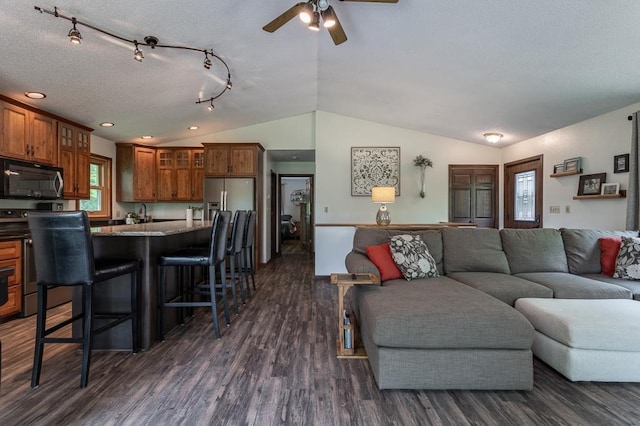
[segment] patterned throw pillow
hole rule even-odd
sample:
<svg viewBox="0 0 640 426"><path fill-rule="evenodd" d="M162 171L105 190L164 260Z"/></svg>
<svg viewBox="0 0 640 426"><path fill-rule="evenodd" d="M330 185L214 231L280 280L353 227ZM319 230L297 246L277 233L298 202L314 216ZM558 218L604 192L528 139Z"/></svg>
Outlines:
<svg viewBox="0 0 640 426"><path fill-rule="evenodd" d="M398 235L392 237L390 241L390 248L395 263L397 264L403 275L408 280L435 277L439 276L436 264L433 258L430 254L426 245L419 235Z"/></svg>
<svg viewBox="0 0 640 426"><path fill-rule="evenodd" d="M616 261L615 271L612 277L633 280L640 280L640 239L636 238L623 237L621 239L621 244Z"/></svg>

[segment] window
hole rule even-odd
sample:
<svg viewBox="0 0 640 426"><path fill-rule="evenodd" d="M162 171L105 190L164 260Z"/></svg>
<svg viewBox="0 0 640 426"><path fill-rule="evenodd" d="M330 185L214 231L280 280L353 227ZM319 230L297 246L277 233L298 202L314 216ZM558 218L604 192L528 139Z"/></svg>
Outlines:
<svg viewBox="0 0 640 426"><path fill-rule="evenodd" d="M87 211L88 215L93 218L111 218L111 159L97 155L91 155L89 181L90 179L90 198L86 200L79 200L79 209Z"/></svg>
<svg viewBox="0 0 640 426"><path fill-rule="evenodd" d="M535 221L535 196L536 198L535 189L535 170L528 171L515 174L515 203L514 214L515 220L524 221Z"/></svg>

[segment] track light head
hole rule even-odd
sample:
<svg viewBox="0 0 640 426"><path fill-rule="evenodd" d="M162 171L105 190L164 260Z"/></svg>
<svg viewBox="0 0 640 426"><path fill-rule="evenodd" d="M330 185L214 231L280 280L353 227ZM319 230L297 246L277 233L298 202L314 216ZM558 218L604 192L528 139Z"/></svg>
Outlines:
<svg viewBox="0 0 640 426"><path fill-rule="evenodd" d="M226 84L226 88L229 90L231 90L233 85L232 84L230 77L229 77Z"/></svg>
<svg viewBox="0 0 640 426"><path fill-rule="evenodd" d="M314 7L311 1L308 1L303 7L299 15L300 20L305 23L308 24L312 21L312 19L314 12Z"/></svg>
<svg viewBox="0 0 640 426"><path fill-rule="evenodd" d="M82 38L80 33L78 29L77 31L76 24L77 22L75 17L72 17L73 28L69 31L68 36L69 38L71 43L76 44L81 44L81 42Z"/></svg>
<svg viewBox="0 0 640 426"><path fill-rule="evenodd" d="M142 50L141 51L138 47L138 43L135 39L134 41L135 48L134 53L134 59L139 62L142 62L144 58Z"/></svg>
<svg viewBox="0 0 640 426"><path fill-rule="evenodd" d="M313 17L311 21L308 25L308 28L313 31L319 31L320 27L320 13L316 11L316 12L313 13Z"/></svg>
<svg viewBox="0 0 640 426"><path fill-rule="evenodd" d="M206 69L210 69L212 65L212 61L209 59L208 54L205 50L204 54L205 52L204 68Z"/></svg>
<svg viewBox="0 0 640 426"><path fill-rule="evenodd" d="M210 100L210 105L207 107L209 111L213 111L214 110L213 99Z"/></svg>

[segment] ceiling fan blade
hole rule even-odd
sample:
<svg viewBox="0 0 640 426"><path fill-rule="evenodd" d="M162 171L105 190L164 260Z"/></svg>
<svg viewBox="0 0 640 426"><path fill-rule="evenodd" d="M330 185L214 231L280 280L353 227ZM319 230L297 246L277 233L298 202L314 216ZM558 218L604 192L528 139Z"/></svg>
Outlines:
<svg viewBox="0 0 640 426"><path fill-rule="evenodd" d="M288 22L293 18L298 15L301 10L306 3L301 2L296 4L286 11L277 17L272 21L263 27L263 30L269 32L273 33L274 32Z"/></svg>
<svg viewBox="0 0 640 426"><path fill-rule="evenodd" d="M360 2L372 2L389 3L398 3L398 0L339 0L341 1Z"/></svg>
<svg viewBox="0 0 640 426"><path fill-rule="evenodd" d="M338 15L334 15L335 19L335 24L331 27L327 28L328 31L332 38L335 45L339 45L348 40L345 32L337 16Z"/></svg>

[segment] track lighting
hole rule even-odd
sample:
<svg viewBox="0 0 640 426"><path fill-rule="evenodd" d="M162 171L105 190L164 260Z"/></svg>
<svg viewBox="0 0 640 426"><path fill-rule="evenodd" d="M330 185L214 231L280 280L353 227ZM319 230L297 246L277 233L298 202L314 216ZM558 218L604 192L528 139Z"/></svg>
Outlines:
<svg viewBox="0 0 640 426"><path fill-rule="evenodd" d="M204 49L186 46L160 44L159 39L154 36L144 36L144 43L115 34L99 28L91 24L79 21L74 17L70 17L60 14L56 6L53 11L42 8L38 6L34 6L35 10L41 13L46 13L69 21L73 24L73 28L69 31L68 36L71 42L75 44L80 44L82 39L80 32L77 28L77 25L82 25L107 36L114 38L126 43L130 43L135 46L134 53L134 60L142 62L144 58L143 52L139 46L148 46L153 49L157 48L168 48L205 53L204 68L208 70L212 68L212 57L223 65L227 72L226 85L221 89L219 93L204 101L199 100L195 103L210 102L209 109L213 111L213 101L232 88L230 69L226 62L218 55L214 53L213 49ZM311 14L314 14L314 7L311 0L307 3L298 3L302 6L306 6L310 10L309 23L311 20Z"/></svg>
<svg viewBox="0 0 640 426"><path fill-rule="evenodd" d="M81 44L81 40L82 38L80 33L78 29L77 31L76 24L77 22L75 17L71 19L71 20L73 24L73 28L69 31L68 36L70 40L71 43L76 44Z"/></svg>
<svg viewBox="0 0 640 426"><path fill-rule="evenodd" d="M134 42L135 47L134 54L134 59L139 62L142 62L144 58L143 53L138 47L138 43L135 39Z"/></svg>
<svg viewBox="0 0 640 426"><path fill-rule="evenodd" d="M313 31L319 31L320 27L320 13L316 11L316 12L313 13L313 17L311 22L309 23L308 28Z"/></svg>
<svg viewBox="0 0 640 426"><path fill-rule="evenodd" d="M208 103L210 104L206 107L209 111L213 111L215 107L214 106L213 102L219 95L218 96L209 98L210 99L198 99L195 103L197 104Z"/></svg>
<svg viewBox="0 0 640 426"><path fill-rule="evenodd" d="M207 107L209 111L213 111L214 108L213 101L212 99L210 102L210 105Z"/></svg>
<svg viewBox="0 0 640 426"><path fill-rule="evenodd" d="M321 13L323 21L323 26L326 28L330 28L336 25L336 15L334 9L330 6L329 5L327 9L322 11Z"/></svg>
<svg viewBox="0 0 640 426"><path fill-rule="evenodd" d="M308 25L311 21L314 13L314 6L311 1L310 1L303 5L301 12L300 10L299 16L300 20Z"/></svg>

